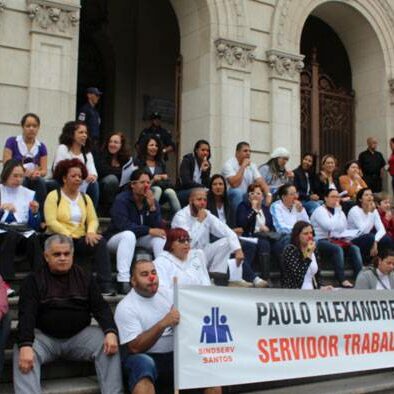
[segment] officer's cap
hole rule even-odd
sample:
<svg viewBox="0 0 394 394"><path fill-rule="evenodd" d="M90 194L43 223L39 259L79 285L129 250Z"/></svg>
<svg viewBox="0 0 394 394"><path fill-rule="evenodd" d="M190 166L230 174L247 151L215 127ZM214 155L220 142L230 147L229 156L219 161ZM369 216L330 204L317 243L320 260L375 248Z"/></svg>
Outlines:
<svg viewBox="0 0 394 394"><path fill-rule="evenodd" d="M98 96L101 96L103 93L96 87L89 87L88 89L87 87L86 93L89 94L94 94Z"/></svg>
<svg viewBox="0 0 394 394"><path fill-rule="evenodd" d="M156 119L161 119L161 116L159 112L153 112L150 117L151 120Z"/></svg>

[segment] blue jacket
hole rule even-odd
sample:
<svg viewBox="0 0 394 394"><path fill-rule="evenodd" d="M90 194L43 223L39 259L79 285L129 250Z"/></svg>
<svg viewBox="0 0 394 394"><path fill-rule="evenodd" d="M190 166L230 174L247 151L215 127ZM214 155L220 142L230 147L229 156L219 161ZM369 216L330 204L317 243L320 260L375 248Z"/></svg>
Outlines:
<svg viewBox="0 0 394 394"><path fill-rule="evenodd" d="M85 122L88 128L89 135L94 139L99 139L100 135L100 130L101 120L100 115L96 108L92 107L87 101L80 109L77 119Z"/></svg>
<svg viewBox="0 0 394 394"><path fill-rule="evenodd" d="M159 204L155 201L156 207L156 211L150 213L148 205L145 202L142 210L138 210L137 206L134 200L133 195L131 190L127 190L117 195L110 211L111 222L105 234L107 239L117 233L128 230L133 231L137 238L148 235L150 228L157 228L161 227L161 216Z"/></svg>
<svg viewBox="0 0 394 394"><path fill-rule="evenodd" d="M244 231L243 236L251 236L255 232L256 218L257 213L253 210L249 201L242 201L239 205L237 209L236 218L236 223L237 227L242 227ZM273 222L271 214L269 210L265 205L262 205L262 210L265 217L266 225L271 231L275 231L274 229Z"/></svg>

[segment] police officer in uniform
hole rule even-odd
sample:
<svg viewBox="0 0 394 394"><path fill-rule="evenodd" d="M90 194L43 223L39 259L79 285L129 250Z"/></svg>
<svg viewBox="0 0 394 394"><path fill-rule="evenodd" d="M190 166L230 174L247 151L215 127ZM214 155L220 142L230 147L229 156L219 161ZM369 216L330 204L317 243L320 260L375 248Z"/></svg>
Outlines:
<svg viewBox="0 0 394 394"><path fill-rule="evenodd" d="M77 119L86 123L88 128L89 134L95 146L99 143L100 137L100 130L101 120L100 115L96 108L101 97L102 93L98 88L94 87L89 87L86 91L87 102L83 105L79 111Z"/></svg>
<svg viewBox="0 0 394 394"><path fill-rule="evenodd" d="M153 112L150 118L151 122L150 127L146 128L140 133L136 146L137 150L138 150L140 144L147 136L154 135L161 140L163 148L163 156L166 161L168 158L168 153L175 151L175 144L172 139L172 137L168 130L164 129L161 125L161 116L159 112Z"/></svg>

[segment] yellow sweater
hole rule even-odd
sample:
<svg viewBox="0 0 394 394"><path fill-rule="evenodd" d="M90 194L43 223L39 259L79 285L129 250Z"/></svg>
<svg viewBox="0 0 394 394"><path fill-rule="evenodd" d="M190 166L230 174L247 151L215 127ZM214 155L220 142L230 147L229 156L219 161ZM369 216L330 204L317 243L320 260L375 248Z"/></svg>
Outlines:
<svg viewBox="0 0 394 394"><path fill-rule="evenodd" d="M87 203L86 205L82 195L79 195L78 204L81 210L81 222L77 224L72 223L70 218L71 214L70 204L69 200L62 195L58 206L57 204L58 196L57 189L48 194L44 204L44 211L45 219L49 232L62 234L74 238L80 238L86 235L86 233L96 233L98 226L98 221L94 206L89 196L85 195Z"/></svg>

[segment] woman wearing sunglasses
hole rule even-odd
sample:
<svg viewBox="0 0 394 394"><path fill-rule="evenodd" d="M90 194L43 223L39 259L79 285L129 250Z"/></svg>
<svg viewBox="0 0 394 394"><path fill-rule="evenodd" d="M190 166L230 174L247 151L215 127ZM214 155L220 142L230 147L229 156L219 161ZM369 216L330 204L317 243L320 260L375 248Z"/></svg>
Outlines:
<svg viewBox="0 0 394 394"><path fill-rule="evenodd" d="M199 285L209 285L211 284L208 272L206 259L203 251L199 249L191 249L191 238L186 230L179 228L173 228L168 231L164 250L154 261L155 266L159 277L159 284L168 288L172 288L175 276L178 284Z"/></svg>

